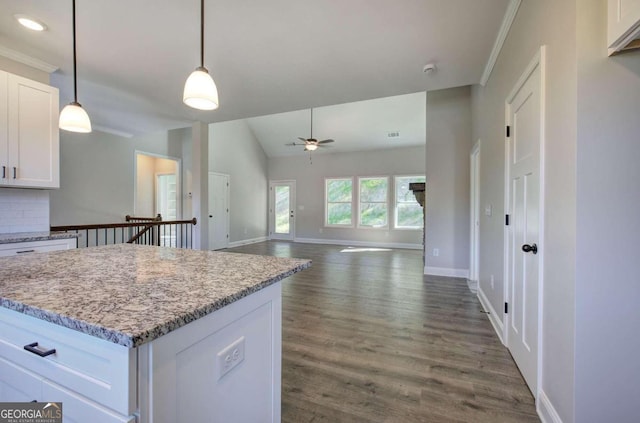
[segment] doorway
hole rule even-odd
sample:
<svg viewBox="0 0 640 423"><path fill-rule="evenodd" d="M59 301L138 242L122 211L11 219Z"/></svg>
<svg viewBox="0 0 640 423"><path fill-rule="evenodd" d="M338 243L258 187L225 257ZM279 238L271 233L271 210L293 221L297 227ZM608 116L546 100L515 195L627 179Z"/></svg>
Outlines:
<svg viewBox="0 0 640 423"><path fill-rule="evenodd" d="M505 326L507 345L533 395L537 397L540 364L542 299L543 274L542 270L543 224L543 184L544 114L545 49L543 46L514 88L506 101L506 124L505 209L507 216L505 231Z"/></svg>
<svg viewBox="0 0 640 423"><path fill-rule="evenodd" d="M134 207L133 214L138 217L154 217L158 214L162 214L162 219L166 221L181 219L181 180L180 175L181 163L180 159L157 154L135 151L135 162Z"/></svg>
<svg viewBox="0 0 640 423"><path fill-rule="evenodd" d="M208 227L209 233L209 244L211 250L217 250L227 248L229 244L230 220L230 176L226 174L222 174L213 172L209 172L209 196L208 215L209 223Z"/></svg>
<svg viewBox="0 0 640 423"><path fill-rule="evenodd" d="M296 181L270 181L269 218L269 233L271 239L288 240L294 241L295 235L295 201Z"/></svg>
<svg viewBox="0 0 640 423"><path fill-rule="evenodd" d="M479 279L479 244L480 198L479 199L480 188L480 146L481 142L479 139L471 151L470 166L470 188L471 193L470 204L471 213L470 222L470 272L469 279L476 287Z"/></svg>

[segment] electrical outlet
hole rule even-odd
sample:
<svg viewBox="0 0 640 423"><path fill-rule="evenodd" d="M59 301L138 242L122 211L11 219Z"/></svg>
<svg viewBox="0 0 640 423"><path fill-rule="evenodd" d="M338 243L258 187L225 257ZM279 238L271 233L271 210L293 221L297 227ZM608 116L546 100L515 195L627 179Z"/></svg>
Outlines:
<svg viewBox="0 0 640 423"><path fill-rule="evenodd" d="M490 278L490 284L492 291L494 288L494 275L491 275Z"/></svg>
<svg viewBox="0 0 640 423"><path fill-rule="evenodd" d="M243 361L244 357L245 338L241 337L222 350L217 354L217 358L219 373L218 379L220 379Z"/></svg>
<svg viewBox="0 0 640 423"><path fill-rule="evenodd" d="M439 250L438 248L434 248L433 251L432 255L434 256L432 257L438 257L439 255Z"/></svg>

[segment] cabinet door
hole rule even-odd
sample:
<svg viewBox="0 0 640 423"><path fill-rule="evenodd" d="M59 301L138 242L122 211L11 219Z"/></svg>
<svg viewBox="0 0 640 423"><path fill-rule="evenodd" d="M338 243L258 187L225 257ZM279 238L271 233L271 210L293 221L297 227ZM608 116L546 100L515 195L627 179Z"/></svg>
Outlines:
<svg viewBox="0 0 640 423"><path fill-rule="evenodd" d="M9 361L0 358L0 402L21 402L40 401L42 392L42 379L37 376L14 364Z"/></svg>
<svg viewBox="0 0 640 423"><path fill-rule="evenodd" d="M633 34L637 34L640 26L640 0L608 0L608 44L610 48L618 50L634 39Z"/></svg>
<svg viewBox="0 0 640 423"><path fill-rule="evenodd" d="M6 184L8 180L8 146L7 142L8 140L8 110L7 106L8 100L8 75L6 72L0 71L0 185Z"/></svg>
<svg viewBox="0 0 640 423"><path fill-rule="evenodd" d="M59 240L37 241L5 244L0 244L0 257L23 255L35 253L73 249L75 248L76 239L63 239Z"/></svg>
<svg viewBox="0 0 640 423"><path fill-rule="evenodd" d="M57 88L11 74L8 77L8 175L8 185L22 187L59 188L59 139L58 120L59 96Z"/></svg>
<svg viewBox="0 0 640 423"><path fill-rule="evenodd" d="M131 423L135 422L135 417L131 416L123 416L105 408L71 391L65 389L44 379L42 386L42 401L53 402L62 402L63 418L63 423Z"/></svg>

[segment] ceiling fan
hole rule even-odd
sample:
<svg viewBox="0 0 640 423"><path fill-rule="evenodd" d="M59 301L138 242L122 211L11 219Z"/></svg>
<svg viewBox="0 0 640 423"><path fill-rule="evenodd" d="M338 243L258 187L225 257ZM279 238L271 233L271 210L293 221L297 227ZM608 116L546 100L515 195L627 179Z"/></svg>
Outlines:
<svg viewBox="0 0 640 423"><path fill-rule="evenodd" d="M335 142L333 139L328 139L319 141L313 137L313 108L311 108L311 131L310 138L306 138L298 137L299 140L303 142L303 143L292 142L284 145L291 146L305 146L304 151L316 151L319 147L323 147L327 144Z"/></svg>

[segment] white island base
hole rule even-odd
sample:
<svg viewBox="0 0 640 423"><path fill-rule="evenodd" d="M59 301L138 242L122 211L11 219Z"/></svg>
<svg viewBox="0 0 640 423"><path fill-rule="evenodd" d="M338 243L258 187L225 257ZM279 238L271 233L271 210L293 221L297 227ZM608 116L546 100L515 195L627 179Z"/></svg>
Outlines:
<svg viewBox="0 0 640 423"><path fill-rule="evenodd" d="M31 401L62 402L64 422L101 423L130 422L153 423L200 422L240 423L281 422L281 283L278 282L136 348L129 348L83 333L0 307L0 397L2 401ZM35 342L41 350L56 349L56 353L41 357L22 348Z"/></svg>

